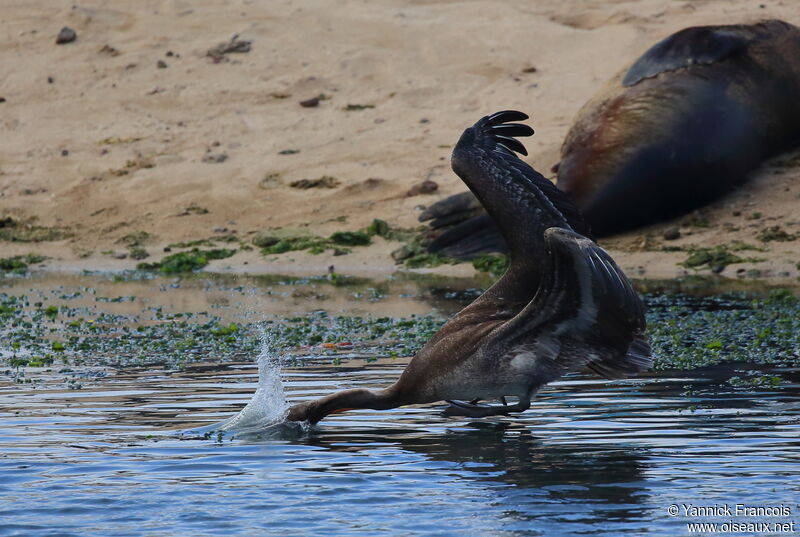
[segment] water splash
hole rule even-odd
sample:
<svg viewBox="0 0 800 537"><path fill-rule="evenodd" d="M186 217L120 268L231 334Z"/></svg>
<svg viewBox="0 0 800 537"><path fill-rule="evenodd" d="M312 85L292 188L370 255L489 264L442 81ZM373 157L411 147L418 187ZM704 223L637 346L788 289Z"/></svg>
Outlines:
<svg viewBox="0 0 800 537"><path fill-rule="evenodd" d="M259 433L285 421L288 408L281 375L281 362L280 357L273 345L272 335L262 326L260 330L261 349L257 361L259 373L259 380L257 389L249 402L239 413L224 421L204 428L200 432L206 432L211 431L237 435Z"/></svg>

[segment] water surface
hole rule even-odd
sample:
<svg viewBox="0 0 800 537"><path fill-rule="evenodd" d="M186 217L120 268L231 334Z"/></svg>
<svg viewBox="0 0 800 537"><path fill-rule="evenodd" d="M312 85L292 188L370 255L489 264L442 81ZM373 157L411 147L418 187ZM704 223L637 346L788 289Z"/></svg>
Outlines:
<svg viewBox="0 0 800 537"><path fill-rule="evenodd" d="M796 477L800 455L800 369L786 366L758 367L758 374L779 376L781 382L741 385L728 380L753 366L726 364L690 371L662 371L632 380L609 382L574 374L548 387L521 416L475 420L440 417L441 405L412 406L386 411L357 411L331 416L313 429L290 425L269 428L258 434L184 434L235 415L250 399L258 384L257 350L245 357L218 351L180 367L114 367L90 362L65 372L60 364L29 370L27 385L9 369L0 381L0 535L123 536L242 535L665 535L693 535L686 522L797 521L800 483ZM353 350L295 349L283 372L287 400L295 402L344 388L384 386L396 378L409 359L387 355L381 347L357 347ZM158 305L165 311L203 311L212 301L226 320L273 315L264 304L279 284L232 286L211 282L169 288L175 281L125 282L131 301L86 303L86 307L123 308L131 316ZM425 312L443 318L460 306L463 297L393 282L373 300L308 282L282 286L274 318L312 309L367 316L383 310ZM742 504L791 507L791 517L670 517L670 504ZM113 297L98 279L61 282L57 293L68 294L79 284ZM15 292L31 288L51 297L47 282L21 280L0 291ZM332 296L331 300L306 297L309 289ZM241 303L262 304L260 313Z"/></svg>

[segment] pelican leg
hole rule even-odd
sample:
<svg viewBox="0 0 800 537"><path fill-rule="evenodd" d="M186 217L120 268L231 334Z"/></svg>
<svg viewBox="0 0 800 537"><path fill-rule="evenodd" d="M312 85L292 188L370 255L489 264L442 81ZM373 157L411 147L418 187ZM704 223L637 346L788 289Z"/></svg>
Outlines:
<svg viewBox="0 0 800 537"><path fill-rule="evenodd" d="M447 401L451 404L441 414L447 416L484 417L498 415L507 415L513 412L523 412L530 407L530 398L521 399L514 405L475 405L461 401L455 400Z"/></svg>

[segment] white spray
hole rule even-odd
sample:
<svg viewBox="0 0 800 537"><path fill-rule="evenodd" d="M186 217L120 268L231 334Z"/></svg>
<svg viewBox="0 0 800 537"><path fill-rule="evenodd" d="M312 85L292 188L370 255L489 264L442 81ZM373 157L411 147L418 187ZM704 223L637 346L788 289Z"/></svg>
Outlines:
<svg viewBox="0 0 800 537"><path fill-rule="evenodd" d="M273 347L271 335L262 326L260 330L261 350L257 360L259 375L259 383L256 391L245 407L236 415L214 426L213 430L240 433L254 433L263 430L284 420L288 409L281 374L281 365L279 356Z"/></svg>

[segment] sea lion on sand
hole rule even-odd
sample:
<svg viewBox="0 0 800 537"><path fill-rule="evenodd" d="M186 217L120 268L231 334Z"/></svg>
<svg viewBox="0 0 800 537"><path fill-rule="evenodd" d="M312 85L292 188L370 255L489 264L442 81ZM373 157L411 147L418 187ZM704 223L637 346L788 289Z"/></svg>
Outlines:
<svg viewBox="0 0 800 537"><path fill-rule="evenodd" d="M800 29L783 21L772 20L750 25L688 27L662 40L610 81L602 91L581 109L563 144L558 169L558 186L573 197L597 236L604 236L644 226L689 212L712 201L744 182L748 174L766 159L800 144Z"/></svg>
<svg viewBox="0 0 800 537"><path fill-rule="evenodd" d="M557 186L569 194L598 238L644 226L684 214L713 201L745 181L749 173L768 158L800 145L800 29L783 21L771 20L749 25L707 26L686 28L662 40L610 80L598 94L582 107L562 146L560 162L557 166ZM471 222L485 216L464 210L471 207L470 199L445 200L429 207L439 222L455 223L432 242L429 250L457 257L470 257L486 251L505 250L499 231L489 221ZM441 202L455 206L462 219L450 218L436 209Z"/></svg>

